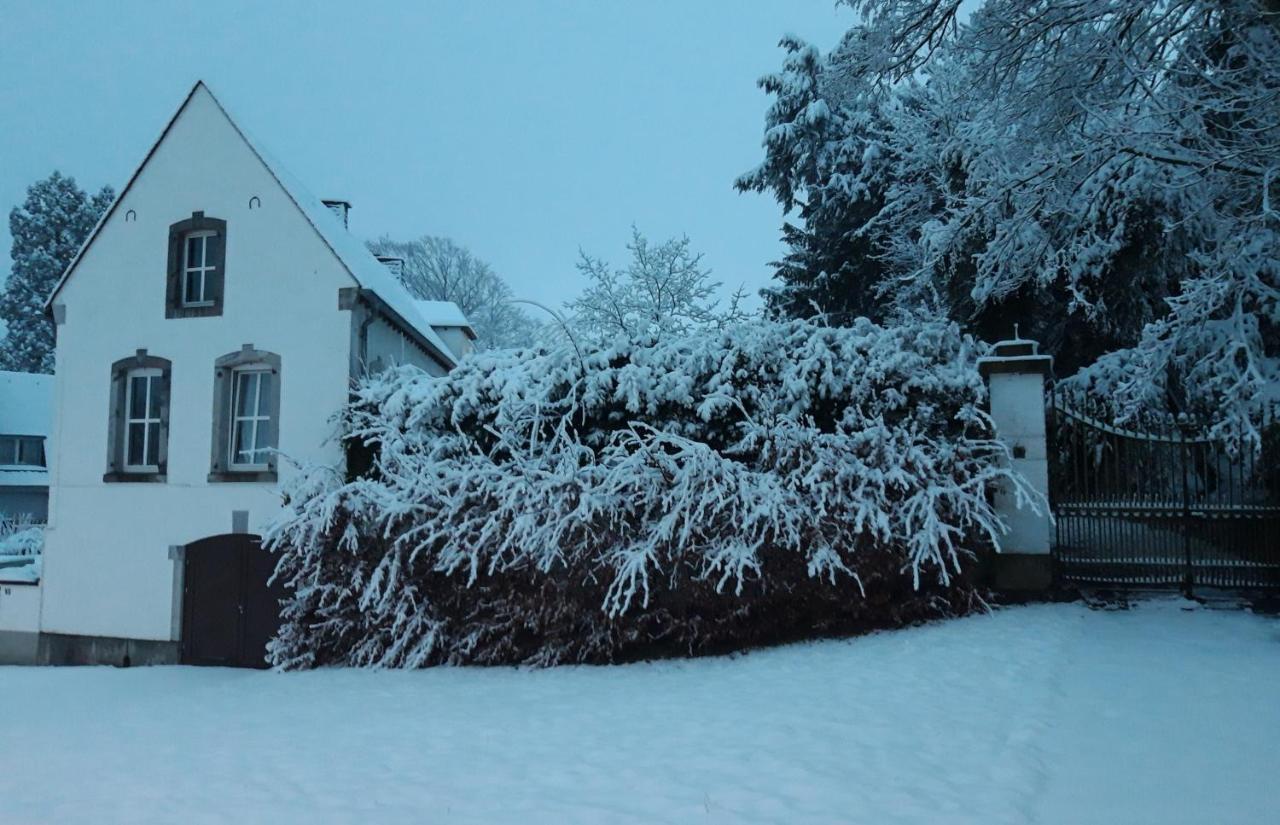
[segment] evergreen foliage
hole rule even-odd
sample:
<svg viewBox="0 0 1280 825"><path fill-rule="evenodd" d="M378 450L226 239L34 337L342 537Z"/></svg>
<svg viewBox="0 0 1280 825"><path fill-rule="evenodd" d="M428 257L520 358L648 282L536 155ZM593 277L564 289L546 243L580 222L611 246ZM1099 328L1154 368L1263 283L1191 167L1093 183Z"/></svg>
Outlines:
<svg viewBox="0 0 1280 825"><path fill-rule="evenodd" d="M1260 409L1280 396L1280 66L1280 9L1273 0L1080 0L985 0L966 18L958 0L846 0L859 19L829 55L788 36L783 69L760 80L774 100L766 119L764 162L737 181L741 189L771 192L803 220L783 230L791 252L777 269L779 285L766 294L773 311L787 316L826 315L841 323L847 311L888 317L943 316L988 340L1007 337L1016 323L1055 356L1060 377L1106 359L1105 374L1086 371L1077 379L1110 394L1119 416L1208 410L1223 428L1250 428Z"/></svg>
<svg viewBox="0 0 1280 825"><path fill-rule="evenodd" d="M13 242L11 252L12 268L0 297L0 317L8 327L0 348L0 369L24 372L53 373L54 325L44 312L44 305L58 281L102 215L114 199L114 191L108 186L91 196L78 187L74 179L55 171L51 176L30 185L23 205L11 209L9 220Z"/></svg>

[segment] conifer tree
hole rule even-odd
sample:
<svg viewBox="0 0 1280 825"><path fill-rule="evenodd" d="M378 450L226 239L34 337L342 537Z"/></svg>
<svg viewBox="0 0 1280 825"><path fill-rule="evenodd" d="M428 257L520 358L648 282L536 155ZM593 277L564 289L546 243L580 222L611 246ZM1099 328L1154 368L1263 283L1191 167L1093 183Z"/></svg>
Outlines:
<svg viewBox="0 0 1280 825"><path fill-rule="evenodd" d="M54 364L54 325L46 316L43 307L59 278L114 197L113 189L105 187L92 196L79 188L74 179L55 171L52 175L31 185L23 204L12 209L9 219L12 238L12 269L0 295L0 315L7 327L0 351L0 370L52 373Z"/></svg>

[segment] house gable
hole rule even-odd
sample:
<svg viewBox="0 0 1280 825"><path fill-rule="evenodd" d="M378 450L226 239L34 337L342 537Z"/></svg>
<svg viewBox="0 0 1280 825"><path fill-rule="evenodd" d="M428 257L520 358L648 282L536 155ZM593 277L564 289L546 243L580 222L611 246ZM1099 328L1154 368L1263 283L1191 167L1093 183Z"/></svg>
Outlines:
<svg viewBox="0 0 1280 825"><path fill-rule="evenodd" d="M99 261L109 266L114 255L106 255L100 247L111 242L111 235L124 236L135 246L155 233L156 227L168 227L199 214L225 221L235 215L230 231L233 236L238 226L267 214L273 219L309 227L315 244L333 254L294 199L202 81L193 88L64 273L46 303L48 309L67 298L67 290L74 290L85 269L102 269L92 264ZM339 267L346 275L336 286L343 287L357 284L339 260Z"/></svg>
<svg viewBox="0 0 1280 825"><path fill-rule="evenodd" d="M284 197L313 230L317 240L325 246L349 278L344 288L353 285L368 293L367 305L409 338L445 370L457 364L455 354L430 325L422 322L407 291L338 220L327 207L307 190L240 127L203 82L197 82L110 208L92 231L46 301L45 308L61 323L58 300L104 231L121 222L136 221L140 212L131 204L138 183L146 179L156 157L164 155L172 143L194 143L202 152L219 145L225 152L243 154L246 149L273 183L258 182L259 188ZM215 152L189 159L189 169L216 168L228 159ZM263 208L262 195L249 195L244 209ZM173 194L204 191L200 188L177 186ZM194 206L191 217L203 210Z"/></svg>

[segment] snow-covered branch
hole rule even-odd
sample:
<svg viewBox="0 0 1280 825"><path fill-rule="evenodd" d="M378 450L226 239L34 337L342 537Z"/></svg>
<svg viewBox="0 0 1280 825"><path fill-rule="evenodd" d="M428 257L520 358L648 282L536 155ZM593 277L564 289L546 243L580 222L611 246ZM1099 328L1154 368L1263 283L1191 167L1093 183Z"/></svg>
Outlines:
<svg viewBox="0 0 1280 825"><path fill-rule="evenodd" d="M975 344L939 321L885 330L865 321L840 330L803 322L753 323L728 330L620 341L584 358L560 350L482 353L442 379L407 369L366 382L344 417L344 437L376 449L377 463L366 476L345 480L329 470L307 472L289 494L289 510L266 539L283 554L279 573L294 591L273 657L282 666L304 666L328 661L409 667L448 661L551 661L612 659L648 644L704 645L769 599L777 604L751 621L800 621L806 610L867 611L867 588L898 588L894 611L920 600L918 590L951 588L975 550L998 540L1002 528L986 494L998 482L1026 492L980 409L984 388L974 368Z"/></svg>

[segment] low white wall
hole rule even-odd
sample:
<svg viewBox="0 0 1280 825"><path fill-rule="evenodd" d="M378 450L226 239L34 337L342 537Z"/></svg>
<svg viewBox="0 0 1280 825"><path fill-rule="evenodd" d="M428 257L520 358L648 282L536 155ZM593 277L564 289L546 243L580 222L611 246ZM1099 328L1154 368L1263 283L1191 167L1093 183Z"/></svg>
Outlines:
<svg viewBox="0 0 1280 825"><path fill-rule="evenodd" d="M42 592L39 585L2 583L0 587L0 631L35 633L39 631L41 599Z"/></svg>

